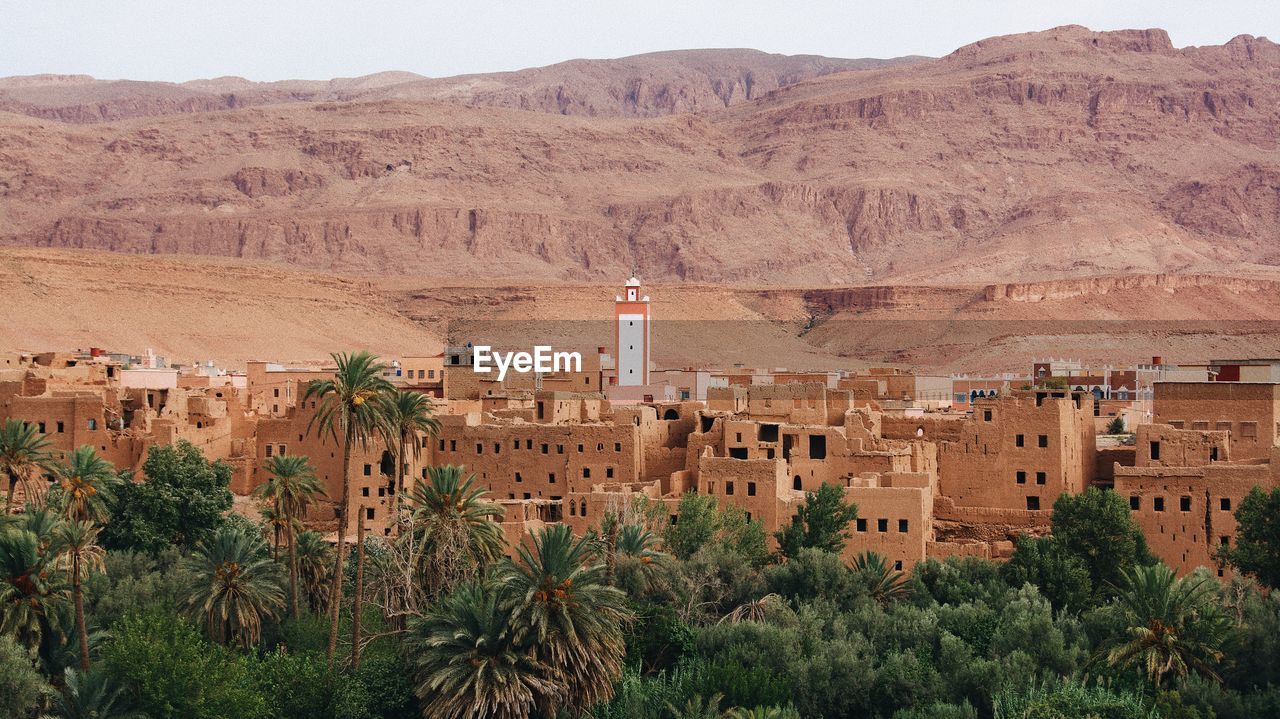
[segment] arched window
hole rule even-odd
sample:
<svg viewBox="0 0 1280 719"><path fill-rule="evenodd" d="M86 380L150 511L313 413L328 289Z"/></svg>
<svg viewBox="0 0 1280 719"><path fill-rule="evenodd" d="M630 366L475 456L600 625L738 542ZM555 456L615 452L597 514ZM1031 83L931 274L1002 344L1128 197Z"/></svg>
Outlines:
<svg viewBox="0 0 1280 719"><path fill-rule="evenodd" d="M585 517L587 516L587 506L584 498L580 502L580 513L579 511L580 516Z"/></svg>
<svg viewBox="0 0 1280 719"><path fill-rule="evenodd" d="M669 408L664 411L663 418L665 420L675 420L679 419L679 414L677 410L673 408Z"/></svg>
<svg viewBox="0 0 1280 719"><path fill-rule="evenodd" d="M576 506L574 502L570 499L569 506L569 510L570 516L576 516Z"/></svg>
<svg viewBox="0 0 1280 719"><path fill-rule="evenodd" d="M918 426L916 430L916 436L919 437L923 437L925 433L923 426Z"/></svg>
<svg viewBox="0 0 1280 719"><path fill-rule="evenodd" d="M800 476L796 475L793 480L793 489L798 490L802 490L802 481Z"/></svg>

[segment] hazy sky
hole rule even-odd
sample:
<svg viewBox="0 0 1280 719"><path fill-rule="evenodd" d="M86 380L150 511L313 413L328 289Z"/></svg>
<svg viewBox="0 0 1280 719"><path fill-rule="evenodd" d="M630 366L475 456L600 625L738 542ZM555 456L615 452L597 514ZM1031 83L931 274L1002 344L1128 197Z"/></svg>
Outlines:
<svg viewBox="0 0 1280 719"><path fill-rule="evenodd" d="M1176 46L1218 44L1244 32L1280 40L1280 0L879 0L870 3L859 0L634 0L630 2L553 0L425 0L342 2L323 0L207 0L203 2L123 0L0 0L0 76L41 73L85 73L104 78L175 80L237 75L259 80L353 76L384 70L406 70L433 76L515 69L582 57L613 57L665 49L716 47L748 47L787 54L808 53L842 57L886 57L910 54L940 55L980 38L1074 23L1097 29L1156 27L1167 29Z"/></svg>

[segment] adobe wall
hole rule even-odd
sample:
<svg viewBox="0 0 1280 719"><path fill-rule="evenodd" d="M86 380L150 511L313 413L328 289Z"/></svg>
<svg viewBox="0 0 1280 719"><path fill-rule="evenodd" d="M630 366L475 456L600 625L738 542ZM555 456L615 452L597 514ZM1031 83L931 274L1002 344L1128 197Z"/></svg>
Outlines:
<svg viewBox="0 0 1280 719"><path fill-rule="evenodd" d="M1230 431L1231 456L1237 459L1267 458L1280 437L1280 384L1228 382L1156 382L1154 386L1153 423L1171 425L1185 429Z"/></svg>

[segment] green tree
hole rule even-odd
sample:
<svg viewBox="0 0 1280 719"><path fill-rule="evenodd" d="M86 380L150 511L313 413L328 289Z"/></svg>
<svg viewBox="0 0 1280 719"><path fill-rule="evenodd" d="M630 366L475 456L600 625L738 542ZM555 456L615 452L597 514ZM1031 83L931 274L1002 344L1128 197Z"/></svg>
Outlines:
<svg viewBox="0 0 1280 719"><path fill-rule="evenodd" d="M1120 417L1114 417L1108 424L1106 430L1106 434L1115 435L1126 433L1126 429L1124 419Z"/></svg>
<svg viewBox="0 0 1280 719"><path fill-rule="evenodd" d="M816 492L807 492L805 500L799 507L790 524L775 534L781 555L793 558L802 548L814 548L839 555L849 537L848 525L857 518L857 505L851 502L845 503L843 490L836 485L824 483Z"/></svg>
<svg viewBox="0 0 1280 719"><path fill-rule="evenodd" d="M734 505L720 506L714 497L691 491L682 496L677 508L677 521L664 527L663 544L667 552L680 559L688 559L705 547L716 546L725 548L743 557L754 566L759 566L767 560L768 551L766 538L761 524L757 521L747 519L745 511Z"/></svg>
<svg viewBox="0 0 1280 719"><path fill-rule="evenodd" d="M104 671L90 672L78 672L70 667L65 670L63 690L56 695L55 708L60 719L147 719L145 714L135 709L125 693L125 687Z"/></svg>
<svg viewBox="0 0 1280 719"><path fill-rule="evenodd" d="M25 526L15 525L0 531L0 633L11 637L30 650L35 649L57 626L56 608L58 603L65 600L66 591L62 573L54 565L56 556L50 547L51 539L42 538L37 532Z"/></svg>
<svg viewBox="0 0 1280 719"><path fill-rule="evenodd" d="M381 396L383 421L382 430L385 444L395 450L397 464L391 517L398 522L400 502L405 490L405 479L409 455L416 459L420 457L423 444L418 434L434 435L439 431L440 423L434 416L434 404L430 396L414 391L394 390Z"/></svg>
<svg viewBox="0 0 1280 719"><path fill-rule="evenodd" d="M634 617L625 605L625 594L604 582L604 569L598 564L588 564L591 553L586 539L575 539L568 527L562 524L547 527L534 534L531 548L522 544L516 549L520 560L505 567L501 575L514 605L512 620L514 641L531 652L543 664L551 668L562 693L540 695L538 705L545 715L554 715L557 707L579 714L612 695L613 685L620 675L625 648L622 630Z"/></svg>
<svg viewBox="0 0 1280 719"><path fill-rule="evenodd" d="M908 598L911 594L905 573L891 568L884 556L876 552L864 551L856 556L853 563L853 570L867 586L868 594L879 603L883 604Z"/></svg>
<svg viewBox="0 0 1280 719"><path fill-rule="evenodd" d="M1086 566L1095 596L1106 596L1112 589L1122 583L1126 572L1136 565L1151 564L1154 560L1150 553L1140 528L1133 522L1127 502L1114 492L1091 488L1079 495L1062 494L1054 504L1052 518L1052 535L1065 551L1080 558Z"/></svg>
<svg viewBox="0 0 1280 719"><path fill-rule="evenodd" d="M1056 610L1080 611L1088 607L1093 592L1088 568L1083 560L1065 548L1062 542L1054 537L1033 538L1022 534L1016 542L1015 550L1011 558L1000 569L1001 575L1011 587L1020 587L1027 582L1035 586L1051 603Z"/></svg>
<svg viewBox="0 0 1280 719"><path fill-rule="evenodd" d="M249 533L232 526L224 526L197 545L193 554L184 559L184 567L194 578L184 605L193 618L202 622L210 638L225 644L234 643L247 648L259 642L263 617L275 617L284 607L284 594L279 567L270 557L267 545L258 533Z"/></svg>
<svg viewBox="0 0 1280 719"><path fill-rule="evenodd" d="M427 480L416 483L409 495L410 521L409 541L413 541L421 579L425 582L428 598L448 591L458 583L476 576L482 569L502 556L506 542L501 527L495 520L502 516L502 508L485 498L486 490L476 485L474 475L463 477L463 467L449 465L428 468Z"/></svg>
<svg viewBox="0 0 1280 719"><path fill-rule="evenodd" d="M7 635L0 635L0 719L24 719L33 715L41 699L50 694L53 690L38 671L27 652Z"/></svg>
<svg viewBox="0 0 1280 719"><path fill-rule="evenodd" d="M276 455L264 462L264 469L269 475L268 480L255 489L255 494L271 502L275 513L280 516L287 535L288 546L289 590L291 616L297 617L300 611L299 596L299 572L296 529L305 515L308 506L313 503L318 495L324 494L324 489L307 457L298 455Z"/></svg>
<svg viewBox="0 0 1280 719"><path fill-rule="evenodd" d="M50 451L51 445L46 435L39 433L36 426L17 419L7 419L0 428L0 467L5 473L8 483L5 503L4 514L8 515L11 511L15 489L19 483L26 483L30 481L32 473L39 471L52 471L57 464ZM30 491L27 495L28 500L32 499Z"/></svg>
<svg viewBox="0 0 1280 719"><path fill-rule="evenodd" d="M333 565L332 548L317 531L304 531L297 536L298 571L300 584L308 602L309 608L314 612L320 612L326 609Z"/></svg>
<svg viewBox="0 0 1280 719"><path fill-rule="evenodd" d="M232 497L229 486L233 470L221 461L209 462L195 445L183 440L171 445L152 446L143 465L146 482L125 482L116 489L114 501L110 502L111 518L102 531L102 544L109 549L130 549L156 556L169 546L190 547L208 535L223 523L225 514L232 506Z"/></svg>
<svg viewBox="0 0 1280 719"><path fill-rule="evenodd" d="M429 719L468 718L522 719L533 715L536 704L557 705L563 698L564 691L553 670L537 653L517 643L512 633L514 606L495 583L478 581L458 586L411 625L406 641L407 654L413 666L416 693L423 703L423 716Z"/></svg>
<svg viewBox="0 0 1280 719"><path fill-rule="evenodd" d="M103 551L97 542L99 530L91 521L68 521L61 524L58 531L57 546L69 566L77 637L79 645L80 670L87 673L90 669L89 640L86 619L83 590L83 578L87 572L103 568Z"/></svg>
<svg viewBox="0 0 1280 719"><path fill-rule="evenodd" d="M127 617L112 626L113 640L104 647L101 666L115 681L125 686L128 695L139 709L153 719L259 719L267 716L268 707L245 664L223 648L203 640L197 630L167 609L155 608L144 613Z"/></svg>
<svg viewBox="0 0 1280 719"><path fill-rule="evenodd" d="M75 449L64 463L54 464L55 489L51 497L52 503L60 509L69 521L89 521L99 525L103 524L109 519L109 504L121 482L115 469L110 463L98 456L91 446L86 445Z"/></svg>
<svg viewBox="0 0 1280 719"><path fill-rule="evenodd" d="M1234 546L1225 546L1219 549L1219 558L1228 563L1244 574L1253 577L1264 586L1274 589L1280 587L1280 489L1272 489L1269 493L1255 486L1241 502L1235 513L1238 525Z"/></svg>
<svg viewBox="0 0 1280 719"><path fill-rule="evenodd" d="M328 606L330 614L330 634L327 651L328 662L332 666L336 651L342 595L343 565L346 553L346 535L350 528L350 468L352 447L364 448L385 425L381 396L395 390L383 376L386 367L376 356L364 351L331 355L337 366L334 378L309 383L303 397L303 403L314 399L318 404L308 427L322 437L331 437L341 442L343 463L341 495L338 499L337 521L338 525L337 540ZM359 612L354 617L353 631L358 634Z"/></svg>
<svg viewBox="0 0 1280 719"><path fill-rule="evenodd" d="M1219 681L1218 666L1223 657L1223 648L1233 633L1232 623L1221 610L1217 600L1218 586L1216 580L1200 572L1178 579L1172 570L1163 564L1136 567L1124 572L1116 597L1126 627L1124 636L1113 638L1105 655L1107 661L1115 666L1141 669L1153 688L1163 688L1168 676L1182 678L1193 672Z"/></svg>
<svg viewBox="0 0 1280 719"><path fill-rule="evenodd" d="M638 525L624 525L619 530L616 549L616 585L629 590L633 596L640 596L669 583L674 570L672 557L658 549L660 542L659 538L647 529Z"/></svg>

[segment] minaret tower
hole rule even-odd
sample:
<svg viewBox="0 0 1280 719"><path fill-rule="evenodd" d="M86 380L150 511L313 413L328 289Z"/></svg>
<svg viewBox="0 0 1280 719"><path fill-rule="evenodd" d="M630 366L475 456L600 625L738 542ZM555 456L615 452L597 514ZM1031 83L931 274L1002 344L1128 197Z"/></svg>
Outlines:
<svg viewBox="0 0 1280 719"><path fill-rule="evenodd" d="M618 386L641 386L649 384L649 370L651 326L650 297L641 294L641 283L634 275L625 283L622 296L615 296L615 356L617 360Z"/></svg>

